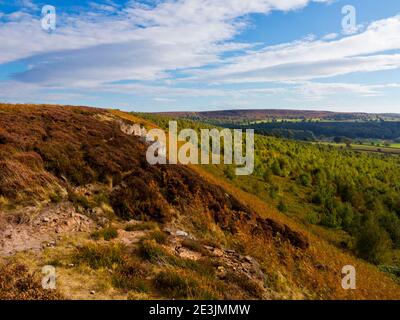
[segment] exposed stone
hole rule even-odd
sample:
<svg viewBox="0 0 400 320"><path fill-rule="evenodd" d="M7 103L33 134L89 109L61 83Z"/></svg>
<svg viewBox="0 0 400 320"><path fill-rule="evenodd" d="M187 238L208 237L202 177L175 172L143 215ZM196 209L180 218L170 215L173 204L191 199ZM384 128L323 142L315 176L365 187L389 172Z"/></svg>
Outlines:
<svg viewBox="0 0 400 320"><path fill-rule="evenodd" d="M222 257L224 255L224 251L220 249L216 248L214 248L213 251L213 255L217 257Z"/></svg>
<svg viewBox="0 0 400 320"><path fill-rule="evenodd" d="M39 251L45 248L56 246L55 240L64 234L69 234L75 230L79 229L85 232L89 232L95 228L95 223L86 217L76 213L73 205L67 202L63 202L58 204L49 204L41 209L37 209L33 212L28 208L23 208L19 211L13 213L13 217L17 217L24 213L30 212L31 218L22 223L15 219L9 219L4 225L4 237L0 239L0 255L7 256L11 255L17 252L28 250Z"/></svg>
<svg viewBox="0 0 400 320"><path fill-rule="evenodd" d="M183 237L189 237L189 234L186 232L181 230L177 230L175 234L178 236Z"/></svg>
<svg viewBox="0 0 400 320"><path fill-rule="evenodd" d="M218 266L217 271L217 277L221 279L224 279L226 276L226 271L224 267L222 266Z"/></svg>

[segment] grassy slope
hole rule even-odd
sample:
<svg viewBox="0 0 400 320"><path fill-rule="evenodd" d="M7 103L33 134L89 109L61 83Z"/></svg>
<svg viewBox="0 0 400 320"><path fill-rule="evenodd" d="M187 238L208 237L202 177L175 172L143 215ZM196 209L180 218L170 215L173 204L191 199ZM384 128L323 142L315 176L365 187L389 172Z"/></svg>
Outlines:
<svg viewBox="0 0 400 320"><path fill-rule="evenodd" d="M248 204L261 215L265 217L270 217L306 234L311 240L311 247L307 258L303 261L302 271L306 272L302 280L311 281L311 286L316 289L321 289L325 288L329 293L330 298L339 299L379 299L384 298L389 299L391 298L400 299L400 287L390 278L381 272L375 267L349 254L344 253L336 247L323 240L302 225L296 222L267 205L257 197L251 194L247 193L216 177L203 168L197 166L192 168L204 177L211 182L223 186L225 189L234 194L242 201ZM357 290L351 291L344 291L340 286L341 270L344 265L352 265L356 267L357 273ZM290 274L297 274L296 270L299 266L295 264L288 265L284 268L276 261L268 261L270 268L286 272L290 277ZM324 265L329 266L330 272L321 272L315 270L314 266L310 265L311 261ZM262 259L265 252L261 249L255 246L252 253ZM300 281L296 284L308 287L310 283Z"/></svg>
<svg viewBox="0 0 400 320"><path fill-rule="evenodd" d="M292 260L296 253L289 250L288 255L294 255L289 258L290 262L282 264L279 260L280 248L271 247L267 248L260 247L257 243L246 243L251 254L263 262L266 269L270 270L271 274L281 273L294 288L301 288L316 292L316 298L321 297L336 299L363 299L400 298L400 287L390 278L373 266L363 261L343 252L319 237L313 232L279 212L255 196L243 191L212 173L203 166L191 166L191 168L212 183L221 186L247 204L259 214L265 217L270 217L306 234L311 240L311 249L300 261ZM344 291L341 287L341 268L346 265L354 265L358 273L358 289L354 291ZM319 269L319 265L328 267L328 271ZM318 230L324 232L322 228ZM266 252L269 248L270 252Z"/></svg>

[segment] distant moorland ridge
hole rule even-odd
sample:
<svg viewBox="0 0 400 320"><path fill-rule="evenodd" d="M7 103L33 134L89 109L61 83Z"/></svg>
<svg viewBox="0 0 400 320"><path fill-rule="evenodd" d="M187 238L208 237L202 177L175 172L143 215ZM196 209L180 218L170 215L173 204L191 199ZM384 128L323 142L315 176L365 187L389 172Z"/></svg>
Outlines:
<svg viewBox="0 0 400 320"><path fill-rule="evenodd" d="M159 114L187 118L230 120L248 120L255 121L270 118L303 119L316 119L349 120L364 119L366 120L384 118L395 118L400 120L400 114L392 113L374 113L352 112L338 112L311 110L300 110L278 109L250 109L246 110L226 110L216 111L194 112L164 112Z"/></svg>

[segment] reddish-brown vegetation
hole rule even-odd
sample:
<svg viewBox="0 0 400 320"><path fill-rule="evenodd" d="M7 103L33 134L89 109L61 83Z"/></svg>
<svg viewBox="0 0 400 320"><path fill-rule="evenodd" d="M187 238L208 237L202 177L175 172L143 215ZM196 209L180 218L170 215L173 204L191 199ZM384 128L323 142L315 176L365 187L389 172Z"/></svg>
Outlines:
<svg viewBox="0 0 400 320"><path fill-rule="evenodd" d="M2 266L0 264L0 300L56 300L62 299L62 296L54 290L46 290L42 288L40 276L29 271L28 267L22 264L15 264L9 263Z"/></svg>
<svg viewBox="0 0 400 320"><path fill-rule="evenodd" d="M235 233L240 229L252 226L250 232L269 237L280 235L295 246L307 248L307 240L299 234L280 224L269 221L265 221L221 188L207 182L191 170L182 166L150 166L146 160L145 155L146 145L139 138L126 135L120 130L117 121L103 121L99 116L107 111L96 109L51 106L2 106L2 115L0 119L0 125L3 129L3 143L0 147L3 151L0 160L0 195L19 200L23 195L27 198L45 195L44 190L56 184L56 177L59 184L83 185L97 181L106 183L110 178L113 182L114 188L110 195L112 207L118 216L125 219L140 218L166 221L172 218L174 211L184 214L195 204L200 204L197 208L199 213L208 216L224 230Z"/></svg>
<svg viewBox="0 0 400 320"><path fill-rule="evenodd" d="M267 216L265 206L258 200L218 180L190 167L168 165L164 166L150 166L145 159L147 145L140 138L123 134L118 123L121 117L104 110L79 107L12 105L0 105L0 197L6 198L9 205L18 205L34 200L49 200L55 193L94 183L101 184L106 193L107 200L120 220L141 219L182 226L200 241L215 241L214 247L221 246L232 248L244 255L250 255L258 260L265 278L265 286L274 293L273 297L290 298L389 298L398 297L396 284L372 267L338 251L290 221L277 216ZM167 256L168 263L178 270L160 274L153 285L170 286L168 293L173 292L178 297L192 297L191 289L180 285L181 277L193 276L193 286L206 280L207 287L200 298L220 297L209 291L219 282L212 273L206 276L192 275L193 270L206 269L208 274L209 267L183 263L171 254L160 249L166 240L158 234L151 234L156 241L144 240L141 245L152 244L146 251L148 264L161 255ZM0 273L0 298L52 298L41 293L33 280L27 283L19 279L33 279L25 269L20 272L21 277L8 278L14 267L7 265L5 271ZM344 291L340 285L340 271L342 266L350 263L359 266L360 284L365 289L353 292ZM259 289L237 275L228 273L225 277L226 282L233 282L242 290L249 291L251 297L259 297ZM144 288L147 283L135 282L137 277L129 266L117 273L116 283L123 287L125 279L132 280L131 286ZM98 253L96 248L80 255L88 257L90 263L103 262L113 258L113 252ZM83 196L71 192L65 201L79 202L80 206L91 208L91 203ZM388 290L376 293L371 290L381 283ZM15 291L11 296L3 295L6 290ZM125 122L133 119L128 115L124 115ZM192 271L188 274L188 264ZM176 292L177 287L182 291Z"/></svg>

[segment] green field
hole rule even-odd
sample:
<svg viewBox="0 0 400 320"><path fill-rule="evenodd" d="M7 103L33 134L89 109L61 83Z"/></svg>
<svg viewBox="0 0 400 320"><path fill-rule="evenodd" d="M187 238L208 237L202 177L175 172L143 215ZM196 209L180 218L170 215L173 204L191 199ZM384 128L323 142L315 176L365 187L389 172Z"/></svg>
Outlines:
<svg viewBox="0 0 400 320"><path fill-rule="evenodd" d="M395 143L397 144L392 144L389 146L379 145L357 144L351 144L351 150L357 151L370 152L380 153L395 154L400 154L400 143ZM343 143L321 142L323 141L319 142L313 142L313 144L317 144L328 145L340 148L347 148L347 144Z"/></svg>

